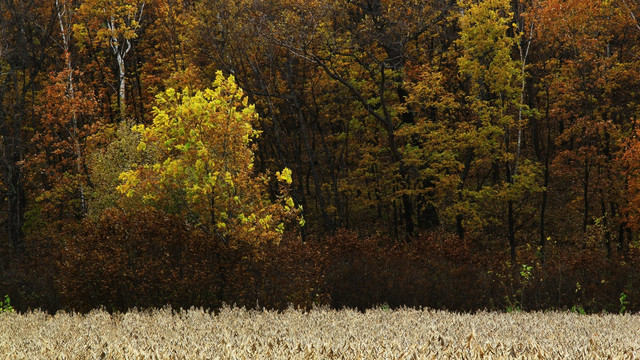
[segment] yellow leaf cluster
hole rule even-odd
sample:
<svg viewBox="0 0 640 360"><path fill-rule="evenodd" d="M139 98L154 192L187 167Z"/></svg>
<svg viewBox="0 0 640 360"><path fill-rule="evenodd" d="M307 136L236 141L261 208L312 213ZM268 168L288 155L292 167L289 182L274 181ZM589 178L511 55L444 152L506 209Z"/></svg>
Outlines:
<svg viewBox="0 0 640 360"><path fill-rule="evenodd" d="M252 140L259 136L259 131L254 129L258 116L253 106L248 104L247 98L231 76L227 78L218 72L212 88L199 91L169 89L157 95L153 123L148 126L136 125L132 130L140 134L141 140L137 150L144 152L149 146L161 152L157 162L137 167L120 175L121 184L117 190L129 197L139 195L142 200L171 212L182 214L188 219L197 218L197 224L226 239L243 240L258 242L272 240L277 241L284 230L283 218L298 212L291 198L285 195L287 187L292 183L291 170L286 168L276 174L283 193L275 202L268 198L264 178L253 173L254 147Z"/></svg>

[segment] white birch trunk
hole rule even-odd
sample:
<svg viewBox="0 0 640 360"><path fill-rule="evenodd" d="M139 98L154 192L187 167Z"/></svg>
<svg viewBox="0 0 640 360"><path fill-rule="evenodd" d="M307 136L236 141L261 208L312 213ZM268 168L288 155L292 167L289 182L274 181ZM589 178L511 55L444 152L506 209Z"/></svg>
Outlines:
<svg viewBox="0 0 640 360"><path fill-rule="evenodd" d="M76 171L79 177L82 172L82 154L79 139L79 135L77 121L77 115L75 107L75 94L73 74L73 69L70 51L70 40L71 34L69 33L70 25L70 14L65 1L60 8L59 0L55 0L58 11L58 16L59 24L62 36L65 59L65 63L67 72L67 96L72 105L71 110L71 118L72 130L69 136L72 138L74 147ZM82 182L79 182L79 192L81 203L81 212L86 215L87 209L85 191ZM66 14L68 21L66 25L63 19Z"/></svg>
<svg viewBox="0 0 640 360"><path fill-rule="evenodd" d="M519 47L520 52L521 68L521 83L520 100L518 114L518 121L517 126L518 128L517 143L515 161L513 176L517 175L519 160L521 154L521 150L523 129L523 117L524 97L524 93L526 89L526 67L530 46L532 39L533 27L533 23L532 21L530 31L530 36L527 40L526 50L525 48L524 50L521 43Z"/></svg>
<svg viewBox="0 0 640 360"><path fill-rule="evenodd" d="M120 52L116 52L116 59L118 64L119 74L119 92L118 90L119 97L119 101L121 121L125 121L126 107L126 100L125 77L125 65L124 58L127 53L121 54ZM126 42L129 43L129 41Z"/></svg>

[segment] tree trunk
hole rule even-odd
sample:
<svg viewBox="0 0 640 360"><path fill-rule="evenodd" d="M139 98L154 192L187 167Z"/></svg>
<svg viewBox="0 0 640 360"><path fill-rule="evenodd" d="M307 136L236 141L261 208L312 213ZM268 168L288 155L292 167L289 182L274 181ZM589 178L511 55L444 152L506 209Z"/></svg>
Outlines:
<svg viewBox="0 0 640 360"><path fill-rule="evenodd" d="M120 120L123 121L125 120L126 108L126 104L125 81L125 68L124 55L116 52L116 57L118 65L119 75L119 92L118 90L119 100Z"/></svg>
<svg viewBox="0 0 640 360"><path fill-rule="evenodd" d="M512 266L516 266L516 248L515 225L515 220L513 206L513 201L509 200L508 203L508 220L509 238L510 254Z"/></svg>
<svg viewBox="0 0 640 360"><path fill-rule="evenodd" d="M9 165L9 178L7 199L8 203L8 231L12 249L15 255L21 255L24 251L24 244L22 240L23 235L22 228L24 220L25 200L25 196L20 167L16 164L19 160L14 157L16 156L11 156L11 162Z"/></svg>
<svg viewBox="0 0 640 360"><path fill-rule="evenodd" d="M61 4L56 0L56 6L58 9L57 15L63 42L63 46L67 76L67 97L74 103L75 96L75 91L73 73L73 68L70 50L70 29L71 23L69 10L65 1ZM72 139L74 147L75 157L75 163L78 177L83 173L83 165L82 156L79 138L77 119L77 115L74 104L72 110L71 118L72 128ZM81 215L86 214L87 210L85 191L81 181L78 186L78 190L81 202ZM65 24L65 16L68 21Z"/></svg>
<svg viewBox="0 0 640 360"><path fill-rule="evenodd" d="M584 209L583 218L582 231L585 235L587 231L588 222L589 218L589 200L588 195L590 175L589 170L589 166L588 155L585 154L584 166L583 189L583 203Z"/></svg>
<svg viewBox="0 0 640 360"><path fill-rule="evenodd" d="M548 200L549 174L549 153L545 159L544 180L544 188L542 192L542 197L540 213L539 224L539 242L542 261L544 263L546 247L546 235L545 231L546 217L545 218Z"/></svg>

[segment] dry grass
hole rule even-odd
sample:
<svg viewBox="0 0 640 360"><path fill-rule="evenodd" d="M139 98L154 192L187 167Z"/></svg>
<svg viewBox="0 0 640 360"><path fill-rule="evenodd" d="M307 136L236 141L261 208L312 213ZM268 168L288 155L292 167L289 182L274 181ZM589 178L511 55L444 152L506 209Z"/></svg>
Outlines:
<svg viewBox="0 0 640 360"><path fill-rule="evenodd" d="M86 315L63 313L52 316L39 312L24 314L0 313L0 359L287 359L511 359L515 358L530 359L633 359L640 356L640 315L580 315L568 313L495 313L459 314L437 311L407 309L394 311L371 310L364 313L348 310L339 311L316 309L308 313L291 310L281 313L265 311L249 311L225 308L217 315L200 310L192 310L175 313L167 309L111 315L103 311L94 311Z"/></svg>

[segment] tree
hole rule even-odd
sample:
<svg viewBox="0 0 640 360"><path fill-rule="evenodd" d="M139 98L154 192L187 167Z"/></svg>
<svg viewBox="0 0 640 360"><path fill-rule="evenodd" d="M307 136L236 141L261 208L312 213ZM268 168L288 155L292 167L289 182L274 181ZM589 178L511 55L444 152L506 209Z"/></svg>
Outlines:
<svg viewBox="0 0 640 360"><path fill-rule="evenodd" d="M282 19L288 21L298 21L299 17L294 14L298 1L276 3L264 1L250 2L209 0L199 3L192 13L189 23L195 35L188 40L192 61L209 77L219 68L233 74L261 113L260 128L263 132L257 141L260 145L256 166L261 169L287 167L292 169L297 184L291 190L292 197L305 208L305 213L313 217L318 213L318 225L325 231L333 231L343 214L338 192L338 181L340 174L336 158L339 151L332 146L332 134L326 130L343 121L331 114L338 105L322 98L336 93L318 73L314 66L270 41L268 33L263 29L263 25ZM308 35L304 28L289 22L286 27L295 37ZM304 10L315 13L317 3L304 3ZM324 116L331 120L325 121Z"/></svg>
<svg viewBox="0 0 640 360"><path fill-rule="evenodd" d="M623 193L629 182L621 168L629 165L624 154L625 140L633 136L638 107L637 87L639 75L637 57L638 29L632 10L625 1L565 1L547 0L538 4L531 13L537 24L535 36L543 46L536 50L535 72L539 82L537 97L546 125L537 132L542 135L543 130L547 138L545 176L546 193L551 191L559 205L550 211L546 221L564 234L574 234L573 241L583 247L588 246L589 230L594 227L603 227L601 242L611 254L611 241L613 230L617 227L619 248L629 227L623 214L628 207ZM543 246L545 237L540 236ZM554 224L555 219L564 220Z"/></svg>
<svg viewBox="0 0 640 360"><path fill-rule="evenodd" d="M94 37L100 43L110 49L115 58L118 70L118 106L121 121L125 119L126 111L126 57L133 47L133 42L137 38L146 2L138 0L97 0L95 1L86 1L79 7L79 13L86 23L77 25L77 34L82 37Z"/></svg>
<svg viewBox="0 0 640 360"><path fill-rule="evenodd" d="M24 249L22 230L27 199L22 164L26 150L24 128L34 125L29 122L32 118L34 95L40 86L39 76L50 60L49 54L55 14L50 8L33 1L0 1L0 34L2 34L0 42L0 174L5 190L0 196L1 201L6 201L7 217L5 221L10 247L17 253Z"/></svg>
<svg viewBox="0 0 640 360"><path fill-rule="evenodd" d="M252 142L259 134L253 127L257 120L257 114L232 76L226 78L218 71L213 89L193 92L188 89L178 92L170 88L157 96L157 105L154 109L155 117L151 126L138 125L133 128L142 138L137 150L152 151L159 153L157 162L141 165L120 175L122 183L117 189L128 197L137 196L144 201L172 213L180 214L191 224L224 241L244 241L258 244L270 241L278 241L284 229L284 221L298 213L285 187L292 182L290 170L286 169L276 174L282 185L282 194L276 199L269 199L267 195L268 176L253 174L254 149Z"/></svg>
<svg viewBox="0 0 640 360"><path fill-rule="evenodd" d="M505 0L487 0L483 1L459 1L461 13L459 18L460 30L459 38L450 51L456 58L457 74L446 68L441 70L426 64L419 70L423 72L411 98L418 105L433 109L424 114L427 118L416 123L432 132L427 143L433 144L435 151L441 154L440 158L430 156L435 181L450 197L440 195L439 199L447 199L442 213L455 217L456 231L461 238L469 230L486 232L488 227L499 227L506 222L507 235L512 263L516 261L516 243L517 213L525 212L524 199L530 194L540 190L536 180L538 173L537 164L521 159L526 107L523 102L525 68L522 60L515 59L514 52L518 47L520 36L510 10L510 2ZM453 173L459 176L454 183L449 175ZM455 84L445 86L447 82Z"/></svg>
<svg viewBox="0 0 640 360"><path fill-rule="evenodd" d="M75 69L72 25L75 20L73 5L66 0L57 0L55 9L57 33L54 35L61 40L54 43L60 47L63 64L52 64L53 71L43 82L42 89L36 97L35 116L37 121L31 129L33 133L31 137L31 151L26 155L23 163L32 198L28 210L27 226L33 230L33 223L43 219L41 214L50 220L58 220L83 217L88 211L88 190L87 185L91 184L87 171L85 156L86 139L95 131L99 114L97 102L89 88L83 82L82 73Z"/></svg>
<svg viewBox="0 0 640 360"><path fill-rule="evenodd" d="M344 133L339 135L348 143L351 137L357 144L352 151L356 169L342 184L341 195L351 196L354 202L365 208L377 208L378 220L386 207L392 233L397 237L400 220L404 223L405 234L412 236L416 229L416 216L420 227L427 228L437 225L437 212L419 188L424 186L412 176L417 171L404 161L401 149L406 140L396 134L399 128L414 121L412 111L405 106L408 93L404 86L405 66L414 49L427 48L429 42L448 12L450 5L443 1L427 2L381 1L377 0L355 1L334 0L302 6L295 1L277 17L278 21L264 21L260 26L270 41L313 65L323 73L324 82L333 83L352 112L342 118ZM360 130L350 134L353 124ZM308 29L301 32L295 32L290 29ZM422 209L417 209L416 203L423 203ZM280 22L290 24L285 27L279 26Z"/></svg>

